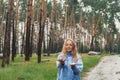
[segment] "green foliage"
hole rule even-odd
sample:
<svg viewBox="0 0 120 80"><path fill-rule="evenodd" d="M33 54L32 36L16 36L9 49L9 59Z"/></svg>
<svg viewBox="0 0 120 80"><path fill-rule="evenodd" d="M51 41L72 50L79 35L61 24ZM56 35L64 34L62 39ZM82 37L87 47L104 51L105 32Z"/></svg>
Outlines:
<svg viewBox="0 0 120 80"><path fill-rule="evenodd" d="M21 4L20 13L20 21L24 21L26 17L27 5L27 0L20 0L20 6Z"/></svg>
<svg viewBox="0 0 120 80"><path fill-rule="evenodd" d="M4 19L6 19L7 15L6 17L7 9L7 1L2 1L2 15L4 15Z"/></svg>
<svg viewBox="0 0 120 80"><path fill-rule="evenodd" d="M52 1L48 2L47 9L47 17L48 17L52 16L50 15L52 10L52 2L50 2Z"/></svg>

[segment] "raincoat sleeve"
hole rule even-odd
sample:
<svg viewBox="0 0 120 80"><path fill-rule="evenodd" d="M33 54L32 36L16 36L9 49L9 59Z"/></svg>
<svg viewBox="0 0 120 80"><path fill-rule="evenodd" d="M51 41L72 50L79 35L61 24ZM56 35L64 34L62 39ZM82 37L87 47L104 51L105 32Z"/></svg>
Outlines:
<svg viewBox="0 0 120 80"><path fill-rule="evenodd" d="M58 61L56 61L56 64L58 68L60 68L64 67L64 64L62 64ZM64 57L60 54L59 54L57 59L64 59Z"/></svg>
<svg viewBox="0 0 120 80"><path fill-rule="evenodd" d="M78 73L82 72L83 68L83 64L81 56L78 56L78 60L75 66L73 67L72 68L72 69L75 75L76 74L80 74Z"/></svg>

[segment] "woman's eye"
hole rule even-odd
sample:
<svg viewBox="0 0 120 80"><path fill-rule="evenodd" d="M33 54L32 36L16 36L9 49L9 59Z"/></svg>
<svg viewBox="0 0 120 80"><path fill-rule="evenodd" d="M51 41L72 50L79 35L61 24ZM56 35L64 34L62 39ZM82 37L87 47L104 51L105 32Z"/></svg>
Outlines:
<svg viewBox="0 0 120 80"><path fill-rule="evenodd" d="M68 46L68 44L65 45Z"/></svg>
<svg viewBox="0 0 120 80"><path fill-rule="evenodd" d="M69 45L72 46L72 44Z"/></svg>
<svg viewBox="0 0 120 80"><path fill-rule="evenodd" d="M66 46L72 46L72 44L66 44Z"/></svg>

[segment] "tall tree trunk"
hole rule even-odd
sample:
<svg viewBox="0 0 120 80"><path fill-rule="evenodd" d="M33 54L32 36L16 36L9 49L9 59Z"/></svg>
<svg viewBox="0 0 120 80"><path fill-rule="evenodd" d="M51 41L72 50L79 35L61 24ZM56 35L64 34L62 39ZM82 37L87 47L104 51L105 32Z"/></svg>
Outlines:
<svg viewBox="0 0 120 80"><path fill-rule="evenodd" d="M50 56L50 54L52 46L52 37L53 27L52 27L54 19L54 12L56 4L56 1L54 0L54 4L52 8L51 14L50 18L51 16L50 21L51 21L49 33L50 34L49 38L49 42L48 46L47 55Z"/></svg>
<svg viewBox="0 0 120 80"><path fill-rule="evenodd" d="M84 27L83 24L83 10L82 12L83 7L80 7L80 25L79 23L80 27L78 29L78 34L79 42L78 40L79 47L78 45L79 48L77 49L80 49L81 45L80 43L82 32L82 28ZM82 41L83 43L84 45L84 41ZM83 48L84 48L84 47L83 46ZM79 50L79 51L80 51L81 50Z"/></svg>
<svg viewBox="0 0 120 80"><path fill-rule="evenodd" d="M24 21L24 30L22 34L21 32L22 39L21 46L21 51L20 52L22 57L24 53L25 55L25 48L24 50L25 46L25 31L26 29L25 28L26 26ZM22 28L21 31L22 32Z"/></svg>
<svg viewBox="0 0 120 80"><path fill-rule="evenodd" d="M94 48L94 45L93 45L95 37L96 37L97 32L99 24L102 14L101 12L98 17L98 19L95 24L93 32L91 41L90 48L91 52Z"/></svg>
<svg viewBox="0 0 120 80"><path fill-rule="evenodd" d="M110 33L109 42L109 52L112 53L113 49L113 39L114 37L112 33Z"/></svg>
<svg viewBox="0 0 120 80"><path fill-rule="evenodd" d="M20 0L17 0L16 13L16 24L15 31L16 35L15 33L16 41L15 45L19 45L17 46L19 47L16 46L16 53L18 50L18 53L20 53L19 48L20 47L19 44L18 39L19 41L19 36L18 38L19 34L18 32L19 30L19 14L20 16L19 12L20 4ZM16 54L15 55L16 57Z"/></svg>
<svg viewBox="0 0 120 80"><path fill-rule="evenodd" d="M8 51L10 54L10 48L9 50L10 45L11 44L6 41L10 40L9 37L10 39L9 31L10 33L9 29L11 29L7 27L11 27L7 25L9 25L8 22L8 17L9 13L7 12L6 25L5 33L4 42L3 55L2 65L0 66L5 67L5 63L6 65L8 61L7 62L8 58ZM7 44L6 45L6 43L7 43ZM7 49L6 50L6 48L7 48Z"/></svg>
<svg viewBox="0 0 120 80"><path fill-rule="evenodd" d="M106 8L106 5L104 5L102 11L99 13L98 18L95 22L94 25L95 23L93 32L92 37L94 39L91 40L90 48L90 50L93 49L94 46L92 45L94 41L92 41L93 40L97 37L96 36L99 24L100 20L102 17L102 12L103 14Z"/></svg>
<svg viewBox="0 0 120 80"><path fill-rule="evenodd" d="M3 44L4 44L4 32L5 32L5 30L3 26L3 22L5 17L4 16L6 15L6 11L4 10L3 15L1 14L1 22L0 22L0 40L1 40L1 46L0 48L2 53L3 52ZM2 13L2 12L1 13Z"/></svg>
<svg viewBox="0 0 120 80"><path fill-rule="evenodd" d="M14 61L14 58L16 54L16 29L14 25L14 6L12 5L13 6L11 12L11 17L12 15L11 20L12 33L12 61ZM14 2L14 1L13 0L13 2Z"/></svg>
<svg viewBox="0 0 120 80"><path fill-rule="evenodd" d="M42 41L42 34L41 36L42 28L42 24L41 26L42 22L42 16L43 12L41 8L40 10L40 14L39 21L39 34L38 38L39 36L38 41L37 51L38 59L38 63L42 62L41 61L41 53Z"/></svg>
<svg viewBox="0 0 120 80"><path fill-rule="evenodd" d="M32 57L33 49L33 39L34 27L34 12L35 2L37 1L34 0L33 6L31 12L31 17L32 15L31 20L31 29L30 42L30 57Z"/></svg>
<svg viewBox="0 0 120 80"><path fill-rule="evenodd" d="M44 0L42 0L40 10L39 23L39 32L38 45L37 49L38 59L38 63L42 62L41 61L41 55L42 45L44 34L44 30L46 18L46 6Z"/></svg>
<svg viewBox="0 0 120 80"><path fill-rule="evenodd" d="M92 36L90 47L90 51L93 51L94 49L94 44L93 46L94 40L94 36Z"/></svg>
<svg viewBox="0 0 120 80"><path fill-rule="evenodd" d="M117 46L117 53L120 53L120 33L117 34L117 40L118 38L117 43L118 43Z"/></svg>
<svg viewBox="0 0 120 80"><path fill-rule="evenodd" d="M26 42L25 47L25 61L29 61L30 59L30 46L31 48L30 43L30 34L31 30L30 32L31 28L30 30L31 26L31 18L32 20L31 15L32 17L30 10L31 12L32 6L32 4L33 0L28 0L28 5L27 16L27 20L26 33L26 40L25 44Z"/></svg>
<svg viewBox="0 0 120 80"><path fill-rule="evenodd" d="M1 26L2 22L2 0L0 0L0 52L2 52L2 24Z"/></svg>
<svg viewBox="0 0 120 80"><path fill-rule="evenodd" d="M2 17L2 0L0 0L0 23L1 25Z"/></svg>
<svg viewBox="0 0 120 80"><path fill-rule="evenodd" d="M44 34L43 41L43 53L46 53L46 43L45 36Z"/></svg>
<svg viewBox="0 0 120 80"><path fill-rule="evenodd" d="M13 23L12 27L13 31L12 34L13 32L12 39L12 61L14 61L14 57L16 56L16 31ZM13 22L14 24L14 20L13 18Z"/></svg>
<svg viewBox="0 0 120 80"><path fill-rule="evenodd" d="M48 28L49 28L48 25L49 23L47 18L47 23L46 27L47 31L47 43L46 50L47 54L48 52L49 40L48 31L49 33Z"/></svg>
<svg viewBox="0 0 120 80"><path fill-rule="evenodd" d="M3 54L2 67L5 67L5 64L9 64L10 58L10 42L11 38L10 40L11 32L11 24L14 24L12 23L11 22L12 17L11 19L12 16L13 18L12 13L14 4L14 0L9 0L8 3L8 9L6 23L6 27L4 41L4 45Z"/></svg>
<svg viewBox="0 0 120 80"><path fill-rule="evenodd" d="M68 18L68 0L66 0L66 6L65 15L64 28L65 34L64 35L64 39L68 38L67 37L67 30Z"/></svg>

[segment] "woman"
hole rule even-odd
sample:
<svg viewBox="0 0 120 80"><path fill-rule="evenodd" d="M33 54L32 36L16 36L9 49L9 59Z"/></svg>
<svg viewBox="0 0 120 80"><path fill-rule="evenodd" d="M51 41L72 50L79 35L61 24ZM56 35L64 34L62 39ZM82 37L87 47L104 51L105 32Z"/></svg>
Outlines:
<svg viewBox="0 0 120 80"><path fill-rule="evenodd" d="M80 80L80 72L82 71L83 67L82 59L80 55L78 54L77 49L75 45L75 43L72 39L68 39L64 42L63 46L62 53L58 55L57 61L56 62L58 69L57 80Z"/></svg>

